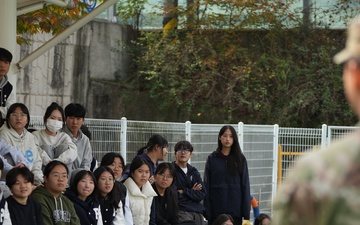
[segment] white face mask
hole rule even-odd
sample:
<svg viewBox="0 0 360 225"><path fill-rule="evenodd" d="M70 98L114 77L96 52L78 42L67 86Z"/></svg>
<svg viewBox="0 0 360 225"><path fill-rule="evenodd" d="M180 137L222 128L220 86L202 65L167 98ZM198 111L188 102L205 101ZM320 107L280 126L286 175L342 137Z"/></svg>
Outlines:
<svg viewBox="0 0 360 225"><path fill-rule="evenodd" d="M47 128L50 132L55 133L59 131L61 128L62 130L63 124L63 122L61 121L50 119L48 119L46 125Z"/></svg>

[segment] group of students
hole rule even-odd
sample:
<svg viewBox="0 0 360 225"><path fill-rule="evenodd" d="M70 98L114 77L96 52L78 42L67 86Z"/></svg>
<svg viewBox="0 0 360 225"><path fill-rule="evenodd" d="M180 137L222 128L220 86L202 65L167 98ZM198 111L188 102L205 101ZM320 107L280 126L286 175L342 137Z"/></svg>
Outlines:
<svg viewBox="0 0 360 225"><path fill-rule="evenodd" d="M79 104L71 103L67 105L64 112L63 108L56 103L52 103L47 109L43 118L46 129L38 130L29 129L30 115L28 108L22 103L14 103L8 108L4 123L0 129L0 154L4 161L4 176L12 167L22 165L26 166L34 173L35 185L40 185L43 181L43 168L50 162L54 160L60 161L67 165L70 173L82 169L90 170L91 164L93 160L92 151L89 138L81 131L86 112L85 108Z"/></svg>
<svg viewBox="0 0 360 225"><path fill-rule="evenodd" d="M9 205L14 202L27 202L23 199L18 201L14 188L18 185L26 187L23 196L30 192L30 199L40 203L40 207L30 207L37 211L36 216L17 216L21 207L9 211L14 224L38 224L34 219L38 220L41 216L38 212L41 211L44 224L131 224L139 225L156 224L196 224L201 225L212 224L218 216L225 213L231 215L235 224L250 224L250 189L247 162L241 151L235 129L229 125L223 126L219 132L217 149L207 157L203 181L197 169L189 164L194 149L189 141L179 141L174 148L176 161L159 163L164 160L168 152L168 141L159 134L151 136L146 146L140 149L130 164L125 169L125 163L120 153L110 152L104 155L98 168L92 172L90 168L93 159L89 139L80 129L83 124L86 110L79 104L70 103L64 110L56 103L52 103L47 109L44 116L45 129L31 132L27 130L30 119L29 111L23 103L14 103L7 111L5 124L0 129L0 155L3 160L7 186L13 194L7 200ZM6 179L9 172L12 176L13 181ZM27 188L28 184L34 185L36 189ZM7 149L8 145L13 147Z"/></svg>
<svg viewBox="0 0 360 225"><path fill-rule="evenodd" d="M68 180L71 175L83 170L89 171L93 160L91 147L89 139L81 130L86 111L82 105L71 103L66 106L65 111L56 103L52 103L46 110L44 117L45 130L29 130L30 115L28 109L23 103L13 103L5 112L5 116L1 116L0 141L0 155L2 175L0 183L1 191L2 198L0 207L3 211L10 212L10 218L8 213L0 213L0 224L68 224L79 219L74 211L62 210L73 204L62 197L62 193L69 184ZM40 202L40 205L28 200L30 193L34 202ZM49 204L55 206L55 210L49 211Z"/></svg>
<svg viewBox="0 0 360 225"><path fill-rule="evenodd" d="M168 152L168 143L165 138L157 134L153 135L145 146L139 150L130 165L125 171L121 179L127 189L130 196L130 207L133 214L134 224L199 224L197 225L213 224L218 217L225 213L231 216L235 224L250 224L250 189L247 162L241 151L236 132L232 126L226 125L221 128L218 137L218 148L209 155L206 161L204 182L197 169L188 163L193 154L193 147L189 141L179 141L174 147L175 161L171 163L167 162L157 163L160 161L164 161ZM136 220L138 213L148 219L143 223L143 220ZM144 214L134 208L142 206ZM133 200L134 196L138 196L137 201Z"/></svg>
<svg viewBox="0 0 360 225"><path fill-rule="evenodd" d="M45 129L31 132L28 129L30 118L29 109L23 103L14 103L11 93L12 86L7 80L7 74L12 58L12 53L0 47L0 72L2 96L0 110L5 123L0 130L0 158L3 163L4 174L1 179L7 178L9 172L13 179L6 180L7 186L12 193L8 201L1 201L1 207L11 202L25 203L23 196L28 196L28 192L32 192L30 199L40 203L44 224L177 224L194 222L199 225L212 224L218 216L225 213L231 215L235 224L250 224L250 189L247 162L240 149L235 129L231 126L223 126L218 134L218 148L208 156L206 163L204 181L195 167L187 163L192 156L193 148L189 142L181 141L176 144L174 150L176 161L171 163L157 163L164 160L168 150L168 141L160 135L153 135L146 146L141 149L126 170L122 156L113 152L106 154L101 161L100 167L90 173L93 160L89 138L80 129L84 121L86 110L79 104L72 103L65 107L65 111L56 103L52 103L46 110L44 117ZM17 216L16 211L24 207L17 207L10 219L20 220L22 224L41 224L37 222L30 223L35 219L42 217L38 214L30 219L25 216ZM20 186L20 201L15 189ZM2 184L6 197L10 194ZM4 214L0 215L0 225L3 221ZM28 185L36 187L33 191ZM39 209L35 206L30 209Z"/></svg>

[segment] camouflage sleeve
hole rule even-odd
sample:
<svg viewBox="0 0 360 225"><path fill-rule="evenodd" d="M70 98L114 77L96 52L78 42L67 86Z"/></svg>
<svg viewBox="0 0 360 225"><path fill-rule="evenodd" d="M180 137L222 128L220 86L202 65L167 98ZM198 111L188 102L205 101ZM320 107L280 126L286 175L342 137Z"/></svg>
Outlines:
<svg viewBox="0 0 360 225"><path fill-rule="evenodd" d="M339 224L353 224L344 222L350 217L346 216L335 218L340 211L347 211L352 210L346 206L347 199L350 195L342 186L342 179L344 176L346 164L336 162L342 157L335 154L329 150L322 150L317 154L313 154L305 159L299 161L298 165L289 173L285 182L280 187L274 203L274 208L275 212L273 218L274 224L298 225L311 224L317 225L324 224L328 225ZM346 156L345 158L351 158Z"/></svg>

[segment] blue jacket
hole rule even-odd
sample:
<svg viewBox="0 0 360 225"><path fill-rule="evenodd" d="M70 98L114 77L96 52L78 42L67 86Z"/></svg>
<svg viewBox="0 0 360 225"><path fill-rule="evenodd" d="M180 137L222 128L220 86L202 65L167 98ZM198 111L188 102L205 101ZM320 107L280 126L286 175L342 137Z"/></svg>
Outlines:
<svg viewBox="0 0 360 225"><path fill-rule="evenodd" d="M229 214L234 218L243 218L249 221L250 217L250 188L247 162L244 158L243 164L242 175L236 172L233 176L228 170L227 157L218 151L215 151L209 155L206 162L204 180L206 189L208 194L204 200L204 204L206 212L206 216L208 220L213 220L219 215L224 213Z"/></svg>
<svg viewBox="0 0 360 225"><path fill-rule="evenodd" d="M80 220L81 225L96 225L98 220L100 219L101 221L101 213L99 209L100 205L97 201L96 202L92 196L88 197L85 202L77 197L76 194L69 189L68 188L64 194L64 195L70 199L73 203L77 214Z"/></svg>
<svg viewBox="0 0 360 225"><path fill-rule="evenodd" d="M203 182L201 178L200 174L197 169L189 164L186 165L188 170L186 175L183 170L174 162L173 163L176 169L177 176L175 181L173 185L174 190L182 190L185 192L182 194L178 193L179 209L180 210L188 211L189 212L204 213L204 207L200 202L205 199L206 194L206 190ZM203 186L202 190L193 190L192 188L195 183L199 183Z"/></svg>

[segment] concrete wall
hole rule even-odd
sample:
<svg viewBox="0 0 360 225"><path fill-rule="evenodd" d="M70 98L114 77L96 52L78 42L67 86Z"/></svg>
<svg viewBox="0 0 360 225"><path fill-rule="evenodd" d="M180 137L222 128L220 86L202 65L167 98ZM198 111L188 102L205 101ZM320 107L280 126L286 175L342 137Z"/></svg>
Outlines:
<svg viewBox="0 0 360 225"><path fill-rule="evenodd" d="M81 29L34 61L17 75L17 100L26 104L29 108L31 115L43 115L48 105L55 101L64 107L71 102L75 102L83 104L88 110L87 117L98 118L119 118L119 116L111 117L101 114L105 112L111 116L113 109L121 109L121 100L118 100L120 88L116 85L115 80L122 77L126 73L130 60L122 48L119 47L118 42L129 42L131 35L131 30L124 25L99 21L92 21ZM28 45L22 45L18 51L21 59L35 50L48 40L53 37L49 34L40 34L33 36L29 36L33 41Z"/></svg>

